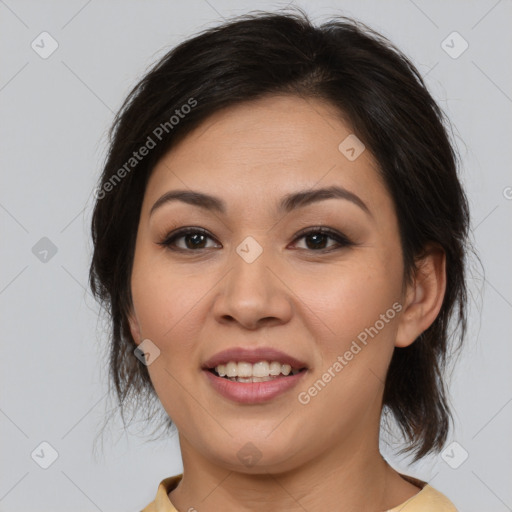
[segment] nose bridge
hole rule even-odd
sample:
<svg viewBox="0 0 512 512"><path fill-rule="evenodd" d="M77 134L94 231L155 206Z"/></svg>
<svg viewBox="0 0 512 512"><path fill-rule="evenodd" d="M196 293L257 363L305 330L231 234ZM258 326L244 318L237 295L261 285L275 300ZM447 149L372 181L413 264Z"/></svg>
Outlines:
<svg viewBox="0 0 512 512"><path fill-rule="evenodd" d="M271 267L273 258L269 247L263 247L263 242L260 244L256 238L252 236L248 236L235 248L229 262L232 266L232 273L229 292L236 295L249 304L252 302L256 305L257 301L266 301L271 293L271 289L276 284L272 282L272 276L268 267ZM259 237L261 241L263 237Z"/></svg>
<svg viewBox="0 0 512 512"><path fill-rule="evenodd" d="M245 285L252 284L254 293L268 293L269 279L268 275L269 271L268 267L272 264L272 257L271 250L268 246L264 248L253 236L248 236L236 247L232 256L231 261L235 275L234 282L238 279Z"/></svg>
<svg viewBox="0 0 512 512"><path fill-rule="evenodd" d="M275 275L279 275L276 266L277 261L270 248L264 248L255 237L247 236L233 251L229 259L230 270L227 275L219 297L217 297L215 312L218 318L232 318L247 327L255 327L260 320L272 318L282 321L288 320L291 312L291 306L286 288Z"/></svg>

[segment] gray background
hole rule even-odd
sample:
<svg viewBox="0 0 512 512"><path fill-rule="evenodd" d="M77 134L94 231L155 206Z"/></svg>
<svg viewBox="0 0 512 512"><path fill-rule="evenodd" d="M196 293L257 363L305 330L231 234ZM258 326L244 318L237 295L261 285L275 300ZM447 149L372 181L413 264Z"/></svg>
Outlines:
<svg viewBox="0 0 512 512"><path fill-rule="evenodd" d="M2 341L0 413L0 511L138 511L154 498L159 481L182 470L176 437L149 444L138 430L122 433L117 420L102 449L93 452L93 441L114 404L107 398L105 321L97 319L99 310L86 287L91 246L89 228L94 187L105 155L106 131L127 92L158 57L185 38L232 15L256 9L277 9L287 2L209 0L173 1L0 1L1 74L0 79L1 152L0 220L1 226L0 306L2 313ZM512 109L512 69L510 65L512 1L339 1L292 2L305 8L317 22L335 13L355 16L385 34L413 59L438 102L451 118L463 163L463 176L472 209L473 236L486 272L474 264L470 275L471 317L467 345L450 381L457 427L448 442L445 457L435 456L413 467L391 453L384 442L382 448L395 468L426 480L450 497L461 511L503 512L512 509L512 414L511 355L512 299L510 218L512 209L511 139ZM30 45L44 31L48 31L60 46L45 60ZM463 48L463 39L445 39L456 30L470 46L457 59L452 56ZM39 466L50 463L52 450L39 444L48 442L59 456L46 470Z"/></svg>

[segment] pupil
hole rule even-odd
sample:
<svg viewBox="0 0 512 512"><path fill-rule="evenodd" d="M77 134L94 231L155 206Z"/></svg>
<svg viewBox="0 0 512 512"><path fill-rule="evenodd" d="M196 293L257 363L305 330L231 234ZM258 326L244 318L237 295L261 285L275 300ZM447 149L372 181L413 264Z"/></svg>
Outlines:
<svg viewBox="0 0 512 512"><path fill-rule="evenodd" d="M190 245L194 248L194 247L197 248L202 243L200 242L204 242L204 237L206 237L202 234L194 234L190 235L190 234L186 236L186 240L189 241L192 239L196 239L194 240L196 241L191 243L193 244L187 244L188 248L190 248Z"/></svg>
<svg viewBox="0 0 512 512"><path fill-rule="evenodd" d="M307 239L311 240L312 239L316 239L317 241L318 242L318 239L320 239L320 243L318 244L319 243L313 243L313 248L318 248L319 246L323 246L323 243L321 242L325 242L326 235L322 234L312 234L307 237ZM307 244L309 248L309 246L311 244Z"/></svg>

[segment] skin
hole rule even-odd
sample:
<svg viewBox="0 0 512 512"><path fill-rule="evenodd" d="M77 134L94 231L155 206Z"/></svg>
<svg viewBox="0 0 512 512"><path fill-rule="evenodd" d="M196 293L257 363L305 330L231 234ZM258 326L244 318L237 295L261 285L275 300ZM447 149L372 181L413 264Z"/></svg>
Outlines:
<svg viewBox="0 0 512 512"><path fill-rule="evenodd" d="M385 376L394 348L407 346L436 319L445 290L445 254L432 247L420 263L415 279L403 287L403 266L398 227L393 201L377 172L376 163L368 149L352 162L337 147L353 131L333 107L318 100L275 95L216 112L162 158L155 167L147 185L138 229L132 277L133 310L130 316L131 332L137 344L149 338L162 352L147 368L160 401L178 429L185 476L169 497L179 511L258 510L354 510L383 511L396 506L418 493L419 488L405 481L379 454L379 424ZM308 363L308 371L299 386L264 404L236 404L214 391L200 368L204 361L223 349L234 347L274 347ZM374 324L397 301L403 308L306 406L298 401L298 394L309 389L365 329ZM350 201L336 198L316 202L285 214L277 212L277 202L287 193L335 185L346 188L363 200L371 214ZM187 188L217 196L227 203L225 215L180 202L168 202L150 214L151 206L167 191ZM209 233L197 250L190 236L174 241L181 252L159 245L172 230L188 226L201 227ZM296 237L300 229L326 226L348 237L356 245L340 246L333 238ZM264 251L253 263L246 262L235 250L248 235L254 238ZM243 465L236 453L250 441L262 456L254 466Z"/></svg>

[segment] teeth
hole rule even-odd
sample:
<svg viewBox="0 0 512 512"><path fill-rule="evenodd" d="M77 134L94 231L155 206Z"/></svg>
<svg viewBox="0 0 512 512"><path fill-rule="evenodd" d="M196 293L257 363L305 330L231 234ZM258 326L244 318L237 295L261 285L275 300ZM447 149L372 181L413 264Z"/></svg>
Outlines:
<svg viewBox="0 0 512 512"><path fill-rule="evenodd" d="M281 373L286 376L290 374L291 370L291 366L287 364L285 364L281 366Z"/></svg>
<svg viewBox="0 0 512 512"><path fill-rule="evenodd" d="M266 377L251 377L247 378L239 377L233 377L228 379L235 382L242 382L246 383L257 382L265 382L271 380L273 380L273 377L268 376Z"/></svg>
<svg viewBox="0 0 512 512"><path fill-rule="evenodd" d="M281 365L279 362L275 362L275 361L270 363L269 370L270 375L275 376L279 375L281 372Z"/></svg>
<svg viewBox="0 0 512 512"><path fill-rule="evenodd" d="M225 377L226 375L226 365L222 364L219 364L215 369L215 371L220 375L218 376Z"/></svg>
<svg viewBox="0 0 512 512"><path fill-rule="evenodd" d="M238 367L237 363L232 362L228 362L230 363L226 364L226 376L229 377L236 377L238 374Z"/></svg>
<svg viewBox="0 0 512 512"><path fill-rule="evenodd" d="M291 373L294 375L298 373L299 369L294 369L288 364L282 364L277 361L268 362L262 361L252 364L244 361L238 362L231 361L226 364L219 364L215 369L219 376L240 382L257 382L270 380L275 377L282 375L287 376Z"/></svg>
<svg viewBox="0 0 512 512"><path fill-rule="evenodd" d="M270 374L270 366L268 362L262 361L252 365L252 376L257 377L268 377ZM243 363L239 363L239 369L241 364L245 364Z"/></svg>
<svg viewBox="0 0 512 512"><path fill-rule="evenodd" d="M239 364L238 362L238 372L237 376L239 377L243 377L248 378L253 376L253 365L249 363L244 362L240 362ZM256 376L260 376L258 375L254 374Z"/></svg>

